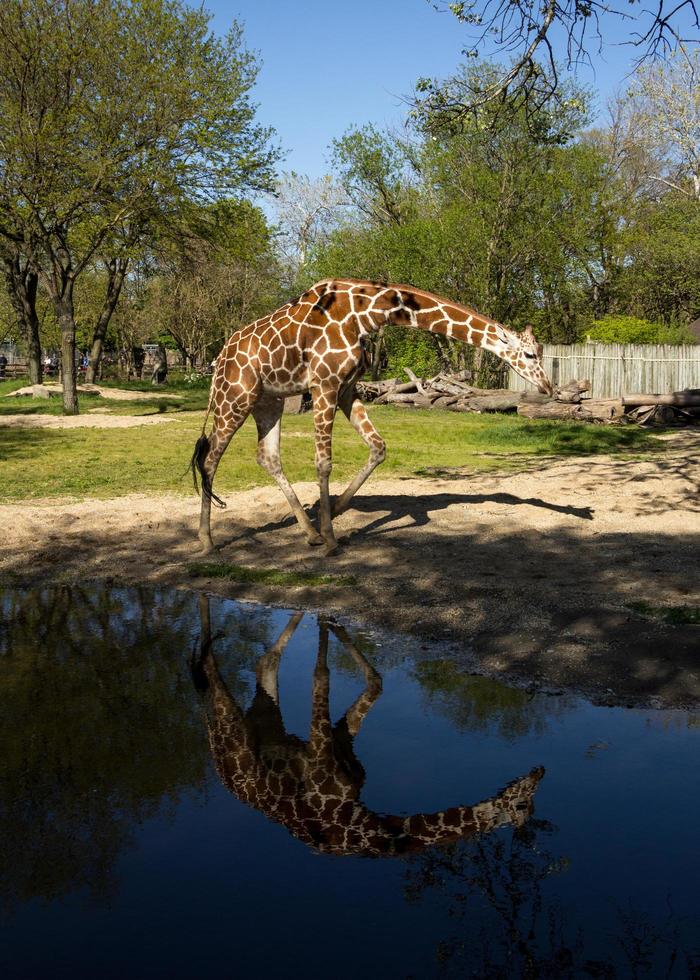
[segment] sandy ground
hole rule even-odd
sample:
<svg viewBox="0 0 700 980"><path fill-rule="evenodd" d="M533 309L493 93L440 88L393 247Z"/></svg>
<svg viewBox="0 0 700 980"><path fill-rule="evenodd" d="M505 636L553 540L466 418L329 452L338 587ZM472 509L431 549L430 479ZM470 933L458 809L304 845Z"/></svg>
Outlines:
<svg viewBox="0 0 700 980"><path fill-rule="evenodd" d="M182 394L168 391L166 386L153 391L138 391L130 389L122 389L86 383L77 386L77 392L82 393L94 394L116 401L136 401L161 400L165 397L172 399L182 399ZM4 397L9 398L20 398L33 395L36 388L47 389L50 393L50 397L59 397L63 392L63 386L56 382L45 382L38 386L29 385L9 393Z"/></svg>
<svg viewBox="0 0 700 980"><path fill-rule="evenodd" d="M1 506L0 582L49 582L105 578L119 582L144 581L190 587L297 608L312 608L375 626L449 643L452 654L479 671L553 689L575 689L608 703L700 706L700 626L670 624L630 609L628 604L643 601L654 607L700 606L700 437L696 431L673 436L670 453L643 461L602 458L528 462L520 473L467 475L455 472L428 479L371 479L356 499L356 506L335 522L344 547L330 560L306 545L277 488L265 487L231 496L227 511L214 513L214 534L220 548L210 560L264 568L355 576L355 586L287 587L246 586L194 577L187 568L196 555L197 498L132 496L109 501L37 502ZM313 484L299 486L302 502L312 505L318 494Z"/></svg>
<svg viewBox="0 0 700 980"><path fill-rule="evenodd" d="M53 429L98 428L126 428L170 422L183 417L182 413L163 414L142 416L124 416L114 415L94 410L90 410L88 414L72 416L31 415L21 414L0 416L0 424L20 428L49 428Z"/></svg>

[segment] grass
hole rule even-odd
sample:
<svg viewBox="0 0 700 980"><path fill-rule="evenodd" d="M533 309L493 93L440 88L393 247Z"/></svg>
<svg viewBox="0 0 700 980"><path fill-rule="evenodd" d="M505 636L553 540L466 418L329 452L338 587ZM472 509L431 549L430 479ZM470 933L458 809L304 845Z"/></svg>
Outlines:
<svg viewBox="0 0 700 980"><path fill-rule="evenodd" d="M117 497L136 492L186 494L194 492L188 466L194 444L200 433L207 399L207 391L177 383L168 391L185 395L181 402L167 398L144 402L119 402L81 396L81 408L96 407L117 414L141 417L168 412L174 420L158 426L111 429L21 429L2 425L2 413L16 413L19 409L32 414L60 414L60 400L5 399L1 396L22 383L4 382L0 386L0 498L6 501L55 497ZM606 453L626 456L665 451L667 445L640 428L599 426L544 420L526 420L513 415L464 415L433 410L407 410L390 406L370 407L371 417L388 444L388 457L378 473L382 476L450 475L459 473L521 467L542 457L577 456ZM250 418L235 436L218 469L215 488L222 495L273 482L255 463L256 429ZM292 482L315 480L312 416L308 415L284 417L282 447L285 471ZM366 462L367 449L341 414L334 429L334 481L345 482Z"/></svg>
<svg viewBox="0 0 700 980"><path fill-rule="evenodd" d="M340 576L324 575L296 572L291 573L274 570L257 569L228 563L204 563L192 563L188 567L188 573L194 577L213 578L221 578L234 582L248 584L252 583L279 586L317 586L321 585L352 586L356 585L356 579L352 576Z"/></svg>
<svg viewBox="0 0 700 980"><path fill-rule="evenodd" d="M627 604L627 608L649 618L659 620L672 625L700 625L700 607L694 606L676 606L670 607L654 606L644 601L638 601Z"/></svg>
<svg viewBox="0 0 700 980"><path fill-rule="evenodd" d="M139 392L158 393L160 397L156 399L151 398L138 401L123 401L85 393L79 393L80 411L85 413L98 409L109 414L124 415L148 415L169 412L205 411L208 400L208 389L193 387L181 382L172 384L162 388L154 388L149 382L133 382L119 384L115 382L99 382L105 388L114 387ZM25 414L30 415L46 414L55 416L63 414L62 399L56 396L48 399L25 397L8 398L4 397L27 384L27 379L0 382L0 425L3 415Z"/></svg>

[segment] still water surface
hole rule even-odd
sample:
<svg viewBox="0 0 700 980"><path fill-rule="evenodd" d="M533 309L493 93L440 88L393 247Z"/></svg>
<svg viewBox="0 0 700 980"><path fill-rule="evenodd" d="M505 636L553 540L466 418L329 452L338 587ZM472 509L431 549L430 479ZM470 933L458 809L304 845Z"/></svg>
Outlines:
<svg viewBox="0 0 700 980"><path fill-rule="evenodd" d="M170 591L97 587L0 592L0 975L10 977L305 977L683 977L700 975L700 848L698 844L700 719L698 714L596 707L579 698L528 693L467 673L446 655L287 611Z"/></svg>

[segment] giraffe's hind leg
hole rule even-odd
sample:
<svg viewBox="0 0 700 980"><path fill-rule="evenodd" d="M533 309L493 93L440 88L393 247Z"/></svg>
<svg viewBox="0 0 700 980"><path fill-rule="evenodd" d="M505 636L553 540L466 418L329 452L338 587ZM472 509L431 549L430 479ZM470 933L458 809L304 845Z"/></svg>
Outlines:
<svg viewBox="0 0 700 980"><path fill-rule="evenodd" d="M345 713L344 718L349 733L353 738L357 735L364 719L371 708L382 692L382 678L351 640L346 630L338 624L329 623L329 628L338 638L362 671L365 679L365 689Z"/></svg>
<svg viewBox="0 0 700 980"><path fill-rule="evenodd" d="M350 483L340 497L336 498L333 503L332 513L334 517L346 510L351 500L376 467L384 461L386 454L386 445L369 418L363 403L356 395L353 388L343 393L339 401L339 406L355 429L370 449L368 462Z"/></svg>
<svg viewBox="0 0 700 980"><path fill-rule="evenodd" d="M211 535L211 504L213 496L212 487L215 474L221 458L233 436L249 415L255 400L255 395L248 395L227 403L225 415L216 411L212 432L209 437L202 436L204 451L201 458L196 461L202 480L201 506L199 530L198 535L203 554L211 552L214 547Z"/></svg>
<svg viewBox="0 0 700 980"><path fill-rule="evenodd" d="M303 529L309 545L321 545L325 541L314 527L283 471L281 462L280 447L281 420L285 399L265 397L256 404L252 411L258 431L257 463L273 477L284 494L296 519Z"/></svg>

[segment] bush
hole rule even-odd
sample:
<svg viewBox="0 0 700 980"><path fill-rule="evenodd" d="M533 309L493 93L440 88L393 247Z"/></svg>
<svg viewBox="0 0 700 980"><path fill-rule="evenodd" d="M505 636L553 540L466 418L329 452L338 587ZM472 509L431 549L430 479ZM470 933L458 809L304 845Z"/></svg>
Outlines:
<svg viewBox="0 0 700 980"><path fill-rule="evenodd" d="M426 377L435 375L439 370L439 362L435 342L425 334L400 328L386 328L385 335L387 366L381 373L387 377L397 377L402 378L405 366L411 369L419 376Z"/></svg>
<svg viewBox="0 0 700 980"><path fill-rule="evenodd" d="M685 325L659 323L636 317L623 315L608 315L594 322L584 330L581 339L605 343L668 344L694 343L694 339Z"/></svg>

